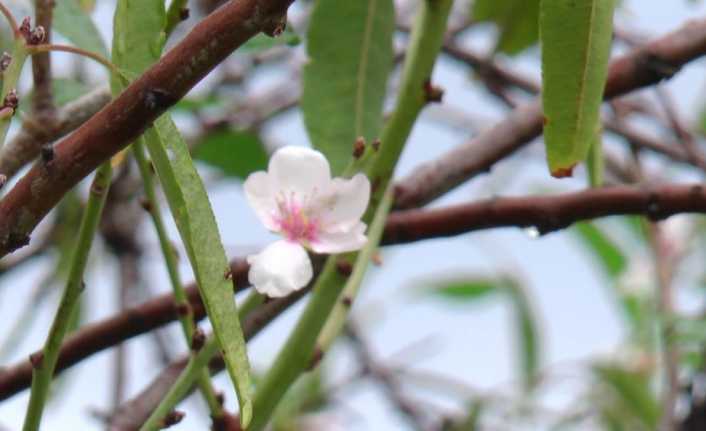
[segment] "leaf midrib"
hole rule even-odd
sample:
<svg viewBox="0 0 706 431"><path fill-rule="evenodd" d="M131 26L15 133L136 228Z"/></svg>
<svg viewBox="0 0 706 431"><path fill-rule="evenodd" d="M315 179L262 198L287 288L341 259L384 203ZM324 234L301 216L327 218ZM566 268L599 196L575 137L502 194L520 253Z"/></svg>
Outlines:
<svg viewBox="0 0 706 431"><path fill-rule="evenodd" d="M372 33L374 13L372 11L376 9L377 0L370 0L368 4L363 41L361 48L359 65L356 78L357 85L355 103L355 137L363 136L362 125L362 114L363 108L364 92L367 76L366 72L368 63L368 58Z"/></svg>
<svg viewBox="0 0 706 431"><path fill-rule="evenodd" d="M584 114L585 112L585 99L587 86L586 82L588 74L588 66L591 61L592 53L591 55L594 36L593 28L594 24L597 6L597 0L591 0L591 8L588 25L588 38L584 57L583 68L579 91L578 102L578 107L576 121L576 130L575 140L581 134Z"/></svg>

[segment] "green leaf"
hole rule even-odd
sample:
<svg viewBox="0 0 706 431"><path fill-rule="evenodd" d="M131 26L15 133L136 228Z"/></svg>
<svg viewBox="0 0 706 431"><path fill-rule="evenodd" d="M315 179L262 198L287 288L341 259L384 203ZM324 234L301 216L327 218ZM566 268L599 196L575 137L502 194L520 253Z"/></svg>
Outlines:
<svg viewBox="0 0 706 431"><path fill-rule="evenodd" d="M361 136L370 142L378 137L382 123L382 111L387 81L393 62L392 36L395 24L393 0L362 0L354 1L320 0L315 5L307 37L307 48L309 60L303 71L303 91L301 103L305 123L312 145L326 155L331 165L333 173L340 174L350 160L355 139Z"/></svg>
<svg viewBox="0 0 706 431"><path fill-rule="evenodd" d="M534 387L540 366L540 340L535 317L525 290L518 282L511 280L506 280L506 290L513 306L513 319L515 326L515 335L517 344L521 354L521 372L525 388L528 391Z"/></svg>
<svg viewBox="0 0 706 431"><path fill-rule="evenodd" d="M91 4L81 4L76 0L60 0L56 2L53 14L53 27L77 47L108 57L108 53L104 42L99 32L90 16L86 12L86 7Z"/></svg>
<svg viewBox="0 0 706 431"><path fill-rule="evenodd" d="M217 224L204 186L193 164L187 146L170 117L167 113L156 120L153 127L147 130L143 138L164 191L178 230L186 248L208 316L226 362L226 367L238 393L242 426L246 427L252 416L251 386L248 357L232 291L232 282L227 278L230 268L221 240ZM159 58L164 41L163 29L166 21L166 13L163 0L120 0L117 5L114 24L113 62L119 67L138 75ZM114 94L118 94L124 85L121 77L111 76L111 82Z"/></svg>
<svg viewBox="0 0 706 431"><path fill-rule="evenodd" d="M585 222L575 224L573 230L586 247L592 252L599 261L603 269L611 278L615 278L622 274L627 265L627 260L621 249L594 223Z"/></svg>
<svg viewBox="0 0 706 431"><path fill-rule="evenodd" d="M484 299L490 296L498 293L499 289L498 280L486 278L466 279L443 281L432 287L429 291L433 294L439 297L452 300L455 302L463 302L474 301L480 299Z"/></svg>
<svg viewBox="0 0 706 431"><path fill-rule="evenodd" d="M266 169L268 161L268 156L264 149L263 144L257 136L247 132L226 129L210 133L201 141L197 144L193 151L193 157L221 170L225 175L243 179L252 172Z"/></svg>
<svg viewBox="0 0 706 431"><path fill-rule="evenodd" d="M615 411L620 412L622 421L636 422L641 424L647 431L657 429L660 413L660 408L650 389L648 374L626 369L616 365L604 364L593 366L593 372L596 377L606 388L599 391L599 396L606 404L613 416L612 421L619 419L615 415Z"/></svg>
<svg viewBox="0 0 706 431"><path fill-rule="evenodd" d="M487 21L495 23L499 30L499 36L494 50L510 54L516 54L535 44L538 39L539 0L475 0L473 3L472 16L475 21Z"/></svg>
<svg viewBox="0 0 706 431"><path fill-rule="evenodd" d="M544 136L548 163L551 174L556 177L571 176L574 166L587 158L589 148L596 143L600 136L600 110L606 78L611 45L612 23L615 0L542 0L540 12L540 34L542 51L543 99L545 121Z"/></svg>

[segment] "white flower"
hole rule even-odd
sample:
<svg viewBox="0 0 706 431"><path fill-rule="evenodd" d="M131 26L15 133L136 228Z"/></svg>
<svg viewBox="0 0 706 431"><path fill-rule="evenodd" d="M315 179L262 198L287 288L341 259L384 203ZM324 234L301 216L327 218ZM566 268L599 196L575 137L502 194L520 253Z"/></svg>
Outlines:
<svg viewBox="0 0 706 431"><path fill-rule="evenodd" d="M331 178L329 163L320 152L302 147L284 147L275 152L270 160L267 172L260 171L249 175L244 184L245 195L265 227L282 235L284 239L267 246L262 252L247 258L250 265L249 280L259 292L271 297L282 297L305 286L312 279L313 271L306 249L319 253L339 253L357 250L363 247L367 240L365 233L366 225L360 221L370 198L370 182L364 174L357 174L352 179Z"/></svg>

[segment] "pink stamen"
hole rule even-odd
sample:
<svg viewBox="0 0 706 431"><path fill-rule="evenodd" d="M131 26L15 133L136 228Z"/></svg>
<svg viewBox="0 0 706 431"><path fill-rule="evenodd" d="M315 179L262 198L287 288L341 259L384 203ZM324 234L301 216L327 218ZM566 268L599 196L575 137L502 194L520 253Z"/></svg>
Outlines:
<svg viewBox="0 0 706 431"><path fill-rule="evenodd" d="M305 209L300 203L296 201L295 196L293 194L288 198L278 199L279 214L274 218L279 226L281 232L288 240L303 243L310 243L315 241L318 233L318 222L316 218L309 217Z"/></svg>

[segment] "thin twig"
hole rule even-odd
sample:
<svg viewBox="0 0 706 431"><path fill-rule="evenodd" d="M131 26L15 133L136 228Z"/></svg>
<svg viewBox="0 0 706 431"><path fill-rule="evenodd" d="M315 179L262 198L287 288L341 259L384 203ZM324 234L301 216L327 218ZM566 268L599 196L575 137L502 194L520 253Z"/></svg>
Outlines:
<svg viewBox="0 0 706 431"><path fill-rule="evenodd" d="M51 125L55 112L55 108L53 99L52 84L51 57L49 52L43 52L37 54L32 57L32 68L34 85L32 105L32 110L35 116L47 125ZM55 0L35 0L35 16L36 26L41 26L44 30L45 37L42 43L49 44L51 43L53 11L55 4Z"/></svg>
<svg viewBox="0 0 706 431"><path fill-rule="evenodd" d="M0 1L0 11L7 21L11 29L14 36L19 38L19 30L17 22L9 9Z"/></svg>

